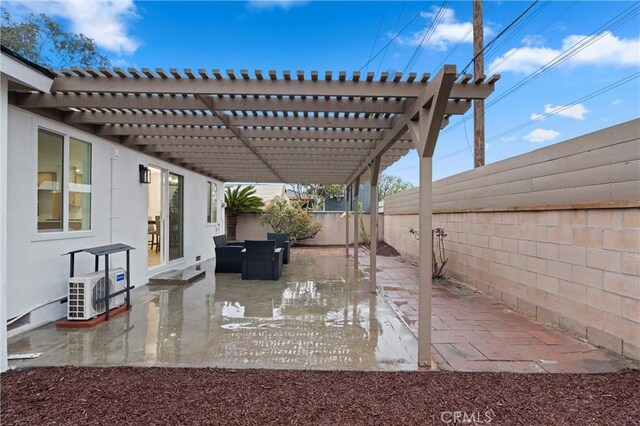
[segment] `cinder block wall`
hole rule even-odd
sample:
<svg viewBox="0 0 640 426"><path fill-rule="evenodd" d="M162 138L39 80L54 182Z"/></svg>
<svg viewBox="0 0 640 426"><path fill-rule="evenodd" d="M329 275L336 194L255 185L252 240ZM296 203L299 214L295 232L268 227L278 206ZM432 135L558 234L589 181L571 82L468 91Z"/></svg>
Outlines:
<svg viewBox="0 0 640 426"><path fill-rule="evenodd" d="M445 274L475 287L514 309L540 321L556 325L592 343L640 360L640 119L630 122L554 145L520 156L434 182L434 207L433 226L443 228L447 231L446 250L449 259ZM418 249L417 240L407 232L412 227L418 229L417 191L413 190L385 200L385 240L406 256L414 259Z"/></svg>

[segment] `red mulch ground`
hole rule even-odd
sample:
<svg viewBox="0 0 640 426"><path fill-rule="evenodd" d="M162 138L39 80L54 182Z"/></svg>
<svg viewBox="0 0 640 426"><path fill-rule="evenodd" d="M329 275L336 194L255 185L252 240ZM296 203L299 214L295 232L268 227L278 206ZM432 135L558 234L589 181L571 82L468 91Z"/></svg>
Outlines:
<svg viewBox="0 0 640 426"><path fill-rule="evenodd" d="M0 424L4 425L83 424L132 424L139 425L218 424L262 425L271 424L324 424L329 425L374 424L406 425L415 424L453 424L459 411L457 424L470 423L471 416L486 423L512 425L567 425L638 424L640 420L640 371L627 370L619 373L586 375L572 374L454 373L307 372L295 371L195 369L188 368L38 368L2 373Z"/></svg>

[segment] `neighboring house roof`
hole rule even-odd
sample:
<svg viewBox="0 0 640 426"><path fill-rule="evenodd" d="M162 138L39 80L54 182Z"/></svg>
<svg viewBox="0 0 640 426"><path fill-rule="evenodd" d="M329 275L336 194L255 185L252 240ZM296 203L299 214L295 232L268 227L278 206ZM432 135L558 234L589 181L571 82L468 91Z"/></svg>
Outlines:
<svg viewBox="0 0 640 426"><path fill-rule="evenodd" d="M255 195L261 198L265 204L273 200L277 196L287 199L289 199L286 189L286 185L282 184L259 184L255 185L256 193ZM234 188L239 185L231 185L228 187ZM240 185L240 187L245 187L250 185Z"/></svg>

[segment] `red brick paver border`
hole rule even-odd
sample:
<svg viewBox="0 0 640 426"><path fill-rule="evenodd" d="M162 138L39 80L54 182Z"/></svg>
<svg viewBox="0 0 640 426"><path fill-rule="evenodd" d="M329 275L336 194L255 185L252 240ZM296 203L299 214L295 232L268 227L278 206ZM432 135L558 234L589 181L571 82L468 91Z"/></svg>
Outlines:
<svg viewBox="0 0 640 426"><path fill-rule="evenodd" d="M569 335L554 327L537 322L511 310L504 305L470 287L446 279L433 281L432 302L432 359L439 369L461 371L489 371L535 373L592 373L613 372L625 368L638 368L638 363L593 346ZM418 317L418 268L397 257L387 257L377 256L377 281L381 292L412 332L417 337ZM361 250L359 259L362 272L369 273L369 257Z"/></svg>

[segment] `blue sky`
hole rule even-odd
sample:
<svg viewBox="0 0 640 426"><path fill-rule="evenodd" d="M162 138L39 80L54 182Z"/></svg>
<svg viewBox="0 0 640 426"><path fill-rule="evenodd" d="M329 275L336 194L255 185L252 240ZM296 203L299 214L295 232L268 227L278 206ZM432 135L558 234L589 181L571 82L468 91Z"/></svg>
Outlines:
<svg viewBox="0 0 640 426"><path fill-rule="evenodd" d="M92 2L86 1L24 1L4 3L18 18L28 11L42 11L56 18L71 31L81 32L93 38L115 66L181 68L289 70L348 71L358 70L415 16L421 13L396 39L363 70L378 72L414 71L436 74L444 60L462 69L472 58L471 33L465 38L471 23L471 1L427 2L407 1L313 2L270 1L266 2L133 2L129 0ZM487 164L640 116L640 90L638 74L640 70L640 29L637 2L540 1L519 23L506 33L487 54L485 69L502 76L491 99L495 99L572 46L589 41L589 45L564 62L488 108L486 114ZM461 119L456 116L441 135L434 158L434 180L472 168L473 118L468 112L465 125L456 125ZM489 41L530 5L529 1L485 2L485 41ZM416 184L418 179L417 156L413 152L386 170ZM507 131L613 84L629 76L633 80L515 131ZM437 16L438 24L426 44L421 41ZM617 16L623 18L621 22L610 22ZM408 65L415 52L419 55Z"/></svg>

